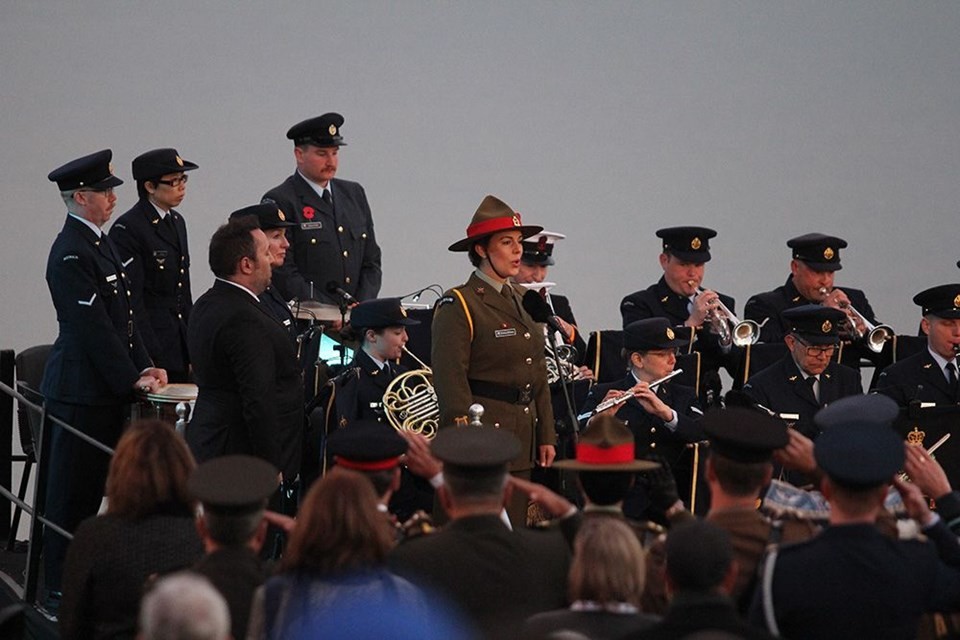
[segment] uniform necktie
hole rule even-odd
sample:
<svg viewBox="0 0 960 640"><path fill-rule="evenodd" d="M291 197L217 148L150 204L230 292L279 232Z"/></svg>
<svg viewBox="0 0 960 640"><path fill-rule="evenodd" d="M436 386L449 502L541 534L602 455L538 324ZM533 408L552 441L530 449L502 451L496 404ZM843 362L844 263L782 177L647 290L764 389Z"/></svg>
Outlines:
<svg viewBox="0 0 960 640"><path fill-rule="evenodd" d="M820 381L814 376L809 376L806 381L812 392L814 397L819 404L820 401L819 386L818 382Z"/></svg>
<svg viewBox="0 0 960 640"><path fill-rule="evenodd" d="M332 205L332 197L329 189L324 189L322 193L322 197L323 201L329 205Z"/></svg>
<svg viewBox="0 0 960 640"><path fill-rule="evenodd" d="M945 368L950 389L955 401L956 400L960 399L958 395L958 385L957 368L954 362L949 362Z"/></svg>

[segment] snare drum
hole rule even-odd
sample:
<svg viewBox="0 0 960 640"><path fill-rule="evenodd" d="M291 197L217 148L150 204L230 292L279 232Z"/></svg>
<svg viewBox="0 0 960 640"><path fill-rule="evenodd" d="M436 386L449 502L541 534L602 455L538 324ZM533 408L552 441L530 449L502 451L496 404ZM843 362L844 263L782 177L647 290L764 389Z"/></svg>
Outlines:
<svg viewBox="0 0 960 640"><path fill-rule="evenodd" d="M198 385L187 383L173 383L160 388L156 391L142 394L140 403L134 407L134 418L138 418L140 413L153 416L174 426L178 433L183 433L186 425L190 419L198 393Z"/></svg>
<svg viewBox="0 0 960 640"><path fill-rule="evenodd" d="M341 315L340 308L336 305L312 301L302 301L291 306L291 310L297 320L308 321L312 321L322 323L333 323L341 320ZM343 322L349 322L350 316L350 312L348 308Z"/></svg>

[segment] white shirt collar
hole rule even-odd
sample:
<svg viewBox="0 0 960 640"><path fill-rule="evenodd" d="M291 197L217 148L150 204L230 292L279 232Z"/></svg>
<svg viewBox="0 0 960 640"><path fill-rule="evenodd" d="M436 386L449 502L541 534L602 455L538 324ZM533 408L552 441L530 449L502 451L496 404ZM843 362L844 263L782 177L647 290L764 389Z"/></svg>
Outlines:
<svg viewBox="0 0 960 640"><path fill-rule="evenodd" d="M80 221L94 232L98 238L102 237L103 233L101 228L96 225L92 222L72 212L68 212L68 215Z"/></svg>
<svg viewBox="0 0 960 640"><path fill-rule="evenodd" d="M324 190L329 190L332 198L332 188L329 180L326 186L326 188L318 183L311 180L298 170L297 172L300 176L316 193L318 197L322 198Z"/></svg>
<svg viewBox="0 0 960 640"><path fill-rule="evenodd" d="M254 298L257 302L261 302L260 301L259 297L246 287L238 283L232 281L217 277L215 277L215 281L216 280L227 283L240 289L244 291Z"/></svg>
<svg viewBox="0 0 960 640"><path fill-rule="evenodd" d="M927 348L929 353L934 360L937 364L942 372L946 375L945 368L948 363L953 362L955 367L957 366L955 358L950 360L945 359L940 355L932 350L928 344Z"/></svg>
<svg viewBox="0 0 960 640"><path fill-rule="evenodd" d="M157 204L150 200L148 201L156 210L162 220L168 215L168 211L161 208Z"/></svg>

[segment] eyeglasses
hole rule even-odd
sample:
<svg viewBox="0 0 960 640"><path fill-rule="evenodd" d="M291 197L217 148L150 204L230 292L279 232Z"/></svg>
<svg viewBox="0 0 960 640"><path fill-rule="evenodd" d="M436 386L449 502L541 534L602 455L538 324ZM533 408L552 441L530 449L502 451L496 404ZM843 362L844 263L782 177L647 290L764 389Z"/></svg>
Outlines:
<svg viewBox="0 0 960 640"><path fill-rule="evenodd" d="M156 180L156 183L166 185L172 187L177 187L188 182L189 175L184 175L177 178L170 180L164 180L160 179Z"/></svg>
<svg viewBox="0 0 960 640"><path fill-rule="evenodd" d="M110 187L105 189L78 189L75 193L97 193L102 194L105 196L111 196L114 192L114 188Z"/></svg>
<svg viewBox="0 0 960 640"><path fill-rule="evenodd" d="M834 344L822 346L813 346L806 342L798 339L797 342L805 347L805 351L808 356L817 357L824 355L832 355L836 348Z"/></svg>

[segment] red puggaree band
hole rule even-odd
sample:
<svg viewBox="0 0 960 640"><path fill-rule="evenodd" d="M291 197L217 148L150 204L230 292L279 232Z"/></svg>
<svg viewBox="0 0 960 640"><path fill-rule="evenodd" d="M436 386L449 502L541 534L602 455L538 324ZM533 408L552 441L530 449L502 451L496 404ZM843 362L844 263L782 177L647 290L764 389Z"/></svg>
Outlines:
<svg viewBox="0 0 960 640"><path fill-rule="evenodd" d="M601 447L594 445L579 443L576 447L576 460L579 462L595 464L609 464L630 462L634 460L634 453L635 447L633 443L627 443L610 447Z"/></svg>
<svg viewBox="0 0 960 640"><path fill-rule="evenodd" d="M339 456L333 456L337 465L347 469L363 471L378 471L390 469L399 465L400 457L394 457L383 460L369 461L360 461L343 458Z"/></svg>
<svg viewBox="0 0 960 640"><path fill-rule="evenodd" d="M504 216L487 220L470 225L467 229L467 237L470 238L495 232L510 229L521 226L521 219L519 213L511 217Z"/></svg>

